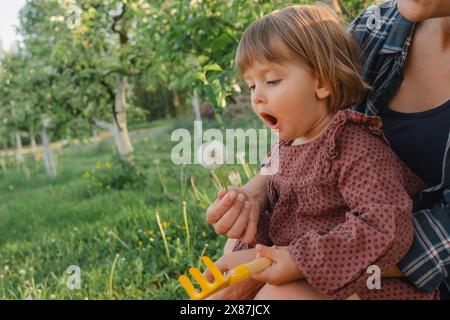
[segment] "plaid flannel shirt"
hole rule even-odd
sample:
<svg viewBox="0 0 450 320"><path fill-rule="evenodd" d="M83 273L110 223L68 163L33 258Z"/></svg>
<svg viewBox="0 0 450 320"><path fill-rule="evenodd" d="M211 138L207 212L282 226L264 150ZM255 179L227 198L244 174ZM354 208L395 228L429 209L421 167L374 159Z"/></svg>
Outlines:
<svg viewBox="0 0 450 320"><path fill-rule="evenodd" d="M349 31L358 43L363 55L363 77L374 89L366 93L362 102L353 106L355 110L371 115L378 115L381 109L386 107L402 81L402 69L410 46L415 24L407 20L400 15L395 1L391 0L367 9L349 25ZM433 291L444 282L450 290L450 187L450 131L443 163L442 179L439 184L422 190L416 202L416 208L413 214L413 220L415 228L413 243L408 253L400 262L398 266L408 279L420 289L426 291ZM425 208L421 208L420 201L438 192L441 201Z"/></svg>

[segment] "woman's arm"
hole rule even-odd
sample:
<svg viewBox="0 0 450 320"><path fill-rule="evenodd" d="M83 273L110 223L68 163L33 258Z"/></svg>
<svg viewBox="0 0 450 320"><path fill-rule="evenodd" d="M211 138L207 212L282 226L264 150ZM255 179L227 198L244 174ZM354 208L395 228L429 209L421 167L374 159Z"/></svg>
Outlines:
<svg viewBox="0 0 450 320"><path fill-rule="evenodd" d="M400 269L408 280L415 284L421 290L427 292L432 292L438 288L444 281L449 281L450 265L450 188L446 188L443 192L441 202L436 204L432 208L422 210L414 213L413 217L416 234L421 236L415 236L412 244L406 255L402 258L398 264L399 271Z"/></svg>

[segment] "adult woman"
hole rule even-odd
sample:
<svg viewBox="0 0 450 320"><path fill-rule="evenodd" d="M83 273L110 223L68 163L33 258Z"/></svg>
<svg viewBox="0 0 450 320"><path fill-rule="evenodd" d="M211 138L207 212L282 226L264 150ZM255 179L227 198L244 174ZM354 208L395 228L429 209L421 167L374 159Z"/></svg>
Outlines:
<svg viewBox="0 0 450 320"><path fill-rule="evenodd" d="M391 0L365 11L350 25L349 30L354 36L362 50L364 63L363 76L373 88L365 97L363 102L353 107L357 110L372 115L379 115L384 121L383 129L393 149L406 164L428 184L421 193L414 212L415 238L410 251L398 265L401 272L420 289L430 291L441 285L441 296L447 297L446 291L450 261L450 132L450 0ZM231 238L249 237L257 224L257 215L249 215L248 222L237 218L243 207L243 202L221 192L217 201L211 205L206 214L207 221L213 225L217 233L226 234ZM255 208L266 208L268 199L260 196L265 185L266 177L258 175L234 194L244 193ZM261 284L250 279L229 290L224 290L215 298L251 298L253 293ZM225 257L216 263L225 271L237 261L229 261ZM234 249L234 242L228 241L224 252Z"/></svg>

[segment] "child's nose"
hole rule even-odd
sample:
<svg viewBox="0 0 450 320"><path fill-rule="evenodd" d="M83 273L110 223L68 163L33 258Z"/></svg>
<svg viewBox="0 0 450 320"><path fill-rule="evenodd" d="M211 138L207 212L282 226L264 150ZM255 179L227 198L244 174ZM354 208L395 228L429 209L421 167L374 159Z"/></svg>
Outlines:
<svg viewBox="0 0 450 320"><path fill-rule="evenodd" d="M266 98L262 91L262 90L255 88L252 96L253 104L256 105L267 102L266 101Z"/></svg>

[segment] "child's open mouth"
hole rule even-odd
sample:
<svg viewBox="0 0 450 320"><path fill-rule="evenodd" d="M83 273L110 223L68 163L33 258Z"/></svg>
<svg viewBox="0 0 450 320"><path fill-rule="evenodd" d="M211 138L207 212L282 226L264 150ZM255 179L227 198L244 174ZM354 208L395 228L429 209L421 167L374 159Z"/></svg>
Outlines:
<svg viewBox="0 0 450 320"><path fill-rule="evenodd" d="M278 119L275 117L266 113L261 113L261 117L267 122L270 127L274 128L276 127L278 123Z"/></svg>

